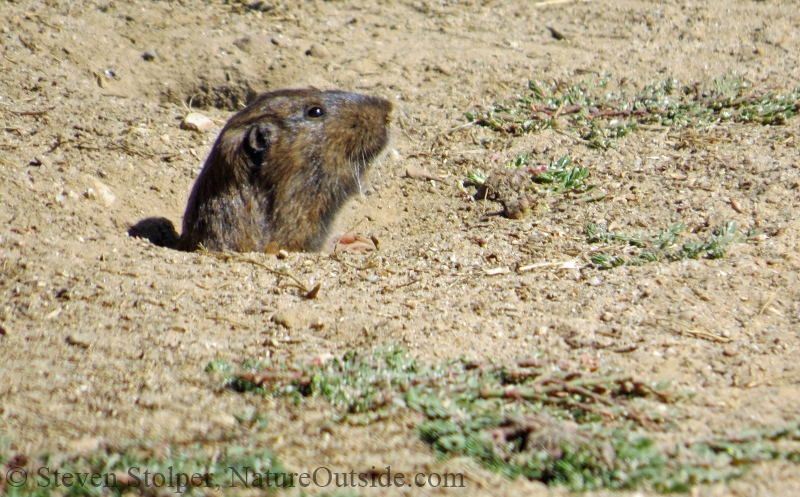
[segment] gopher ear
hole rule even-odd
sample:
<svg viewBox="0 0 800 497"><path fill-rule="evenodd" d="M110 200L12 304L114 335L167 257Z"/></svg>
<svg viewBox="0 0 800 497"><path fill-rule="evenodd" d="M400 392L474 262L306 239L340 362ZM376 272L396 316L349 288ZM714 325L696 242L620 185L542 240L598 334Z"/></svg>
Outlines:
<svg viewBox="0 0 800 497"><path fill-rule="evenodd" d="M262 155L267 153L269 149L271 141L271 132L269 128L266 124L257 123L250 127L245 137L244 146L248 153L252 155Z"/></svg>

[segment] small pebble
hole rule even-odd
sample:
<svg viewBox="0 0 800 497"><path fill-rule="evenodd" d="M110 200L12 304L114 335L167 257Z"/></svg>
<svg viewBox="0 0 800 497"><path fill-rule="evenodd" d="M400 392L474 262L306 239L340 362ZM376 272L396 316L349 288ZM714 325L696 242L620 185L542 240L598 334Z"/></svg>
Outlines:
<svg viewBox="0 0 800 497"><path fill-rule="evenodd" d="M198 113L189 113L184 119L181 124L181 128L185 130L204 132L214 128L214 123L209 118L202 114Z"/></svg>
<svg viewBox="0 0 800 497"><path fill-rule="evenodd" d="M286 38L281 35L281 36L271 38L271 42L275 45L281 47L290 47L291 45L291 41L287 38Z"/></svg>
<svg viewBox="0 0 800 497"><path fill-rule="evenodd" d="M67 444L66 451L73 455L85 455L96 451L100 448L101 442L99 438L87 438L83 439L73 440Z"/></svg>
<svg viewBox="0 0 800 497"><path fill-rule="evenodd" d="M409 165L406 170L406 175L408 178L422 180L439 180L440 178L436 175L422 168L418 167L414 165Z"/></svg>
<svg viewBox="0 0 800 497"><path fill-rule="evenodd" d="M39 155L35 156L34 161L37 165L42 166L46 168L48 168L52 167L52 161L47 157L43 155Z"/></svg>
<svg viewBox="0 0 800 497"><path fill-rule="evenodd" d="M272 316L271 321L284 327L289 330L297 328L297 321L295 317L288 314L282 311L278 311Z"/></svg>
<svg viewBox="0 0 800 497"><path fill-rule="evenodd" d="M78 346L85 348L88 348L99 338L96 332L87 332L83 333L74 333L68 336L67 340L68 344Z"/></svg>
<svg viewBox="0 0 800 497"><path fill-rule="evenodd" d="M587 285L588 284L592 286L598 286L602 284L602 281L596 276L594 276L587 281Z"/></svg>
<svg viewBox="0 0 800 497"><path fill-rule="evenodd" d="M113 204L116 198L109 186L108 186L93 175L87 174L82 175L86 181L92 183L94 186L87 189L84 195L87 198L93 200L98 200L106 206Z"/></svg>
<svg viewBox="0 0 800 497"><path fill-rule="evenodd" d="M235 417L225 412L220 411L213 414L209 417L209 421L213 424L225 429L232 429L236 427L237 422Z"/></svg>
<svg viewBox="0 0 800 497"><path fill-rule="evenodd" d="M612 313L608 312L605 312L601 315L600 319L605 322L608 322L613 320L614 319L614 315Z"/></svg>
<svg viewBox="0 0 800 497"><path fill-rule="evenodd" d="M726 346L723 350L723 355L727 356L728 357L733 357L739 354L739 352L738 347L737 347L733 345L728 345L730 346Z"/></svg>
<svg viewBox="0 0 800 497"><path fill-rule="evenodd" d="M323 45L318 44L314 44L306 51L306 55L322 60L326 60L331 58L331 53L328 48Z"/></svg>
<svg viewBox="0 0 800 497"><path fill-rule="evenodd" d="M147 50L142 54L142 58L146 61L150 61L155 60L158 56L157 52L154 50Z"/></svg>

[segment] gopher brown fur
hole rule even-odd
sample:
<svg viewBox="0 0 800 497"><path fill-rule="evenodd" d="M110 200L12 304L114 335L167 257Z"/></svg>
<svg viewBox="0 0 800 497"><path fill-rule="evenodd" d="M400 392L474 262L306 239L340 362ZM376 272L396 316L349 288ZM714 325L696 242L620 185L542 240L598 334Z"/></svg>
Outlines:
<svg viewBox="0 0 800 497"><path fill-rule="evenodd" d="M237 252L320 251L329 238L332 222L346 201L360 190L362 176L387 145L392 105L385 99L340 91L322 91L312 88L279 91L263 94L227 122L216 141L189 197L180 237L163 227L154 229L155 219L144 220L131 229L131 235L148 237L155 243L189 251L202 247L213 251L230 250Z"/></svg>

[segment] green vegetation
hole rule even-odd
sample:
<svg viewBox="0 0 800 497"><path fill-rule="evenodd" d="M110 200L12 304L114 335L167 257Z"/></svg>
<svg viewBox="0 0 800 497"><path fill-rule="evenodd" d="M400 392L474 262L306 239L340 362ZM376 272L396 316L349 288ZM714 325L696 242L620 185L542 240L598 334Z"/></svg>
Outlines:
<svg viewBox="0 0 800 497"><path fill-rule="evenodd" d="M704 88L699 84L682 85L675 78L667 78L633 92L622 84L615 92L608 89L611 78L607 75L569 86L561 85L550 86L538 81L529 81L528 92L509 102L498 102L488 109L468 112L467 119L497 131L515 134L522 134L550 128L568 131L592 148L604 149L616 146L616 140L634 131L641 125L656 125L678 127L701 127L725 121L774 125L783 124L800 111L800 89L784 93L752 91L750 83L732 75L715 79L710 87Z"/></svg>
<svg viewBox="0 0 800 497"><path fill-rule="evenodd" d="M557 160L552 160L548 166L535 167L529 163L530 154L522 154L506 165L505 169L519 169L526 168L531 175L531 183L546 185L545 191L554 194L561 194L569 192L585 193L594 189L595 185L586 184L585 181L590 175L588 168L577 166L570 168L572 161L567 155ZM469 182L478 187L482 186L487 180L487 176L480 172L471 172L466 175Z"/></svg>
<svg viewBox="0 0 800 497"><path fill-rule="evenodd" d="M723 481L743 474L752 463L773 459L800 460L800 429L798 425L707 440L676 439L665 432L680 399L663 385L650 384L616 370L596 370L582 365L567 369L533 358L506 364L455 360L431 367L418 363L404 351L391 350L362 355L351 353L320 366L287 366L249 364L246 371L230 374L231 369L216 367L235 390L289 398L298 404L311 395L327 399L336 409L336 421L361 424L413 411L421 417L417 427L420 436L442 457L468 455L488 468L511 477L524 477L575 490L647 487L662 491L686 491L695 484Z"/></svg>
<svg viewBox="0 0 800 497"><path fill-rule="evenodd" d="M8 447L0 448L0 467L5 478L0 477L0 494L10 496L42 496L161 495L161 493L193 495L218 494L224 488L229 495L233 490L251 494L256 490L261 496L266 491L287 485L284 469L270 452L252 447L248 441L242 440L240 445L227 440L223 443L194 443L178 446L152 442L133 444L117 448L101 448L84 455L70 456L45 454L33 460L21 455L11 456ZM243 476L247 470L246 485L234 475L233 469ZM271 475L268 483L266 478L268 471ZM256 473L263 478L255 478Z"/></svg>
<svg viewBox="0 0 800 497"><path fill-rule="evenodd" d="M671 261L680 260L689 258L694 259L702 258L715 259L723 257L731 244L744 241L745 237L738 235L738 224L734 221L728 221L714 230L705 240L698 240L686 241L678 250L670 250L677 242L678 235L686 228L683 223L676 223L654 235L647 235L641 234L629 235L606 231L605 226L591 224L586 227L586 234L588 243L605 243L622 242L626 245L642 249L638 253L628 257L610 255L602 253L596 253L591 256L591 261L600 268L605 269L626 265L639 265L660 260ZM748 236L752 236L756 233L749 233Z"/></svg>
<svg viewBox="0 0 800 497"><path fill-rule="evenodd" d="M576 191L582 193L588 192L596 187L593 185L587 185L584 181L590 176L589 169L578 166L567 169L572 161L567 155L557 160L550 162L549 166L540 170L532 170L533 174L532 181L535 183L549 185L546 190L550 193L560 194L570 191ZM514 167L522 167L527 166L528 154L524 154L516 159Z"/></svg>

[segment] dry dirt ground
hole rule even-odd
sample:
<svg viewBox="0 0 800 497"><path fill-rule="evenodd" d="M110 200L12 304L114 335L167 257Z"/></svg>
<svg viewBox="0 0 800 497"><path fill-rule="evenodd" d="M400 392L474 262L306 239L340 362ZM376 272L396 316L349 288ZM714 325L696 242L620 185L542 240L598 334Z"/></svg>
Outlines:
<svg viewBox="0 0 800 497"><path fill-rule="evenodd" d="M620 139L616 149L594 150L556 130L513 136L466 124L465 112L525 92L529 79L566 84L609 73L615 83L637 87L671 76L691 85L735 72L761 90L788 91L800 83L800 5L797 1L605 0L579 2L465 1L331 1L285 2L32 0L0 3L0 428L13 453L68 452L130 440L182 441L220 437L248 405L269 413L269 446L288 468L391 466L403 471L466 471L468 487L443 494L557 495L538 483L504 480L465 458L440 461L406 424L394 422L320 428L327 415L324 403L296 406L227 390L203 370L212 359L292 361L390 345L403 347L427 364L463 355L500 361L540 353L553 360L584 358L697 392L677 430L697 436L795 422L800 406L800 325L799 118L780 126L723 124L688 137L675 130L645 129ZM129 225L149 216L166 216L178 225L192 184L223 122L259 91L310 85L364 92L390 98L396 109L391 151L378 165L363 195L351 202L338 225L379 239L378 255L291 254L284 260L258 253L247 256L273 269L285 264L306 285L322 284L317 299L305 300L291 282L248 262L160 248L126 234ZM700 235L726 220L736 220L743 231L760 227L764 235L733 246L723 259L649 263L638 267L516 270L532 263L568 261L589 249L583 227L593 222L629 232L655 231L680 220ZM547 197L533 215L516 221L494 215L499 205L476 203L461 186L469 171L489 171L525 152L541 164L565 155L591 170L590 182L607 195L599 202L580 202L569 196ZM792 495L800 491L800 466L770 462L729 483L698 489L698 495ZM179 124L191 108L210 116L216 127L205 134L183 130ZM440 182L406 178L408 165L440 175ZM275 312L294 313L289 328L270 319Z"/></svg>

